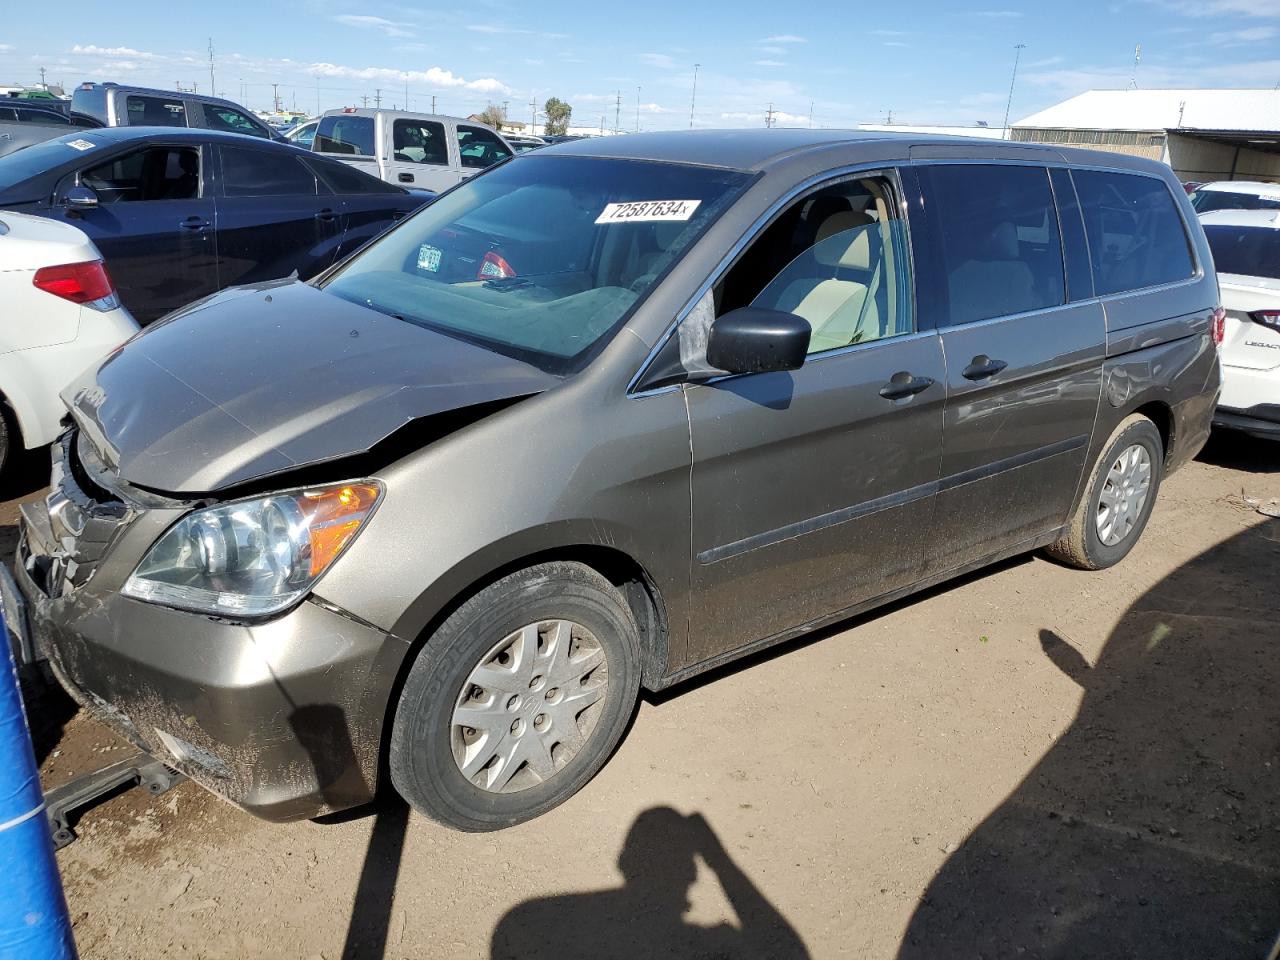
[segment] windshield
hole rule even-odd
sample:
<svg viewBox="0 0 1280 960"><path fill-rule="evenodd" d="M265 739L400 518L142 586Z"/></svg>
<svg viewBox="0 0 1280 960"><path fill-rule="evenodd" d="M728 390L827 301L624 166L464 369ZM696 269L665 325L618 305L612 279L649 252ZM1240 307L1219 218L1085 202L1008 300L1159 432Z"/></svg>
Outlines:
<svg viewBox="0 0 1280 960"><path fill-rule="evenodd" d="M0 157L0 190L6 190L57 167L77 157L81 157L100 144L91 131L82 131L35 144Z"/></svg>
<svg viewBox="0 0 1280 960"><path fill-rule="evenodd" d="M1280 229L1272 227L1249 227L1206 224L1204 228L1214 259L1215 267L1218 272L1247 276L1280 279Z"/></svg>
<svg viewBox="0 0 1280 960"><path fill-rule="evenodd" d="M328 292L387 314L491 347L557 374L574 369L595 343L621 324L669 266L738 194L750 178L746 174L717 169L640 161L527 155L458 186L356 256L324 284Z"/></svg>
<svg viewBox="0 0 1280 960"><path fill-rule="evenodd" d="M1198 214L1216 210L1233 209L1280 209L1280 198L1263 197L1257 194L1224 190L1197 190L1190 195L1191 204Z"/></svg>

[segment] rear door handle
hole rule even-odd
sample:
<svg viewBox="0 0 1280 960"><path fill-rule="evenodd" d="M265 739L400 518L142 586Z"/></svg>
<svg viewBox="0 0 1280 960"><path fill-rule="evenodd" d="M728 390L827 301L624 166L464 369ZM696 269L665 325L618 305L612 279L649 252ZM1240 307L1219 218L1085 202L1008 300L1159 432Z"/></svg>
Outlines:
<svg viewBox="0 0 1280 960"><path fill-rule="evenodd" d="M193 215L180 222L180 226L185 229L197 231L205 229L211 225L209 221L198 216Z"/></svg>
<svg viewBox="0 0 1280 960"><path fill-rule="evenodd" d="M885 399L894 400L909 398L927 389L934 384L934 380L928 377L917 377L906 371L902 371L893 375L889 382L884 385L879 391L879 395Z"/></svg>
<svg viewBox="0 0 1280 960"><path fill-rule="evenodd" d="M415 182L415 176L411 173L402 172L398 174L398 181L404 183L411 183Z"/></svg>
<svg viewBox="0 0 1280 960"><path fill-rule="evenodd" d="M333 221L337 216L333 210L329 208L325 208L315 214L315 219L326 222Z"/></svg>
<svg viewBox="0 0 1280 960"><path fill-rule="evenodd" d="M993 359L984 354L974 357L971 363L962 372L962 376L972 381L977 381L989 378L1001 372L1008 366L1007 362Z"/></svg>

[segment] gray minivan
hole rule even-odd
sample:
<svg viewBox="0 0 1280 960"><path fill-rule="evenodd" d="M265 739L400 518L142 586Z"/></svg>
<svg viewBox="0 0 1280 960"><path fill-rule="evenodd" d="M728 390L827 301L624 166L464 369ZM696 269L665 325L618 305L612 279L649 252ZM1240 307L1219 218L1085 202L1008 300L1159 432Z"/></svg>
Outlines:
<svg viewBox="0 0 1280 960"><path fill-rule="evenodd" d="M368 801L385 778L419 811L465 831L502 828L545 812L585 785L620 741L641 689L654 690L1008 556L1040 549L1072 566L1098 570L1122 560L1143 533L1163 477L1196 454L1207 437L1220 381L1218 288L1203 232L1171 170L1148 160L1055 147L822 130L653 133L564 143L512 159L455 189L318 278L229 289L155 324L65 390L72 425L56 446L51 494L23 508L13 617L73 696L143 749L256 815L277 820L314 816Z"/></svg>
<svg viewBox="0 0 1280 960"><path fill-rule="evenodd" d="M248 109L235 103L221 98L193 93L123 85L112 82L101 83L85 82L76 87L72 95L72 111L94 118L105 126L170 126L217 130L276 140L283 139Z"/></svg>

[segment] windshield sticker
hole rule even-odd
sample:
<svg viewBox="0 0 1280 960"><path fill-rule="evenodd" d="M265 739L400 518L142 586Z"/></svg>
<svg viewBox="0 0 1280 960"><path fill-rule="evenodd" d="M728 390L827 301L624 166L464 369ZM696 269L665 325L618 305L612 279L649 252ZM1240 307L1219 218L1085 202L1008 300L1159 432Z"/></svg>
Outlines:
<svg viewBox="0 0 1280 960"><path fill-rule="evenodd" d="M82 139L67 141L66 145L71 147L79 151L83 151L92 149L96 146L93 142Z"/></svg>
<svg viewBox="0 0 1280 960"><path fill-rule="evenodd" d="M438 272L441 262L442 252L440 249L428 244L423 244L419 247L417 262L418 269L433 272Z"/></svg>
<svg viewBox="0 0 1280 960"><path fill-rule="evenodd" d="M650 201L609 203L595 221L596 224L665 221L688 221L692 216L700 204L701 200L654 200Z"/></svg>

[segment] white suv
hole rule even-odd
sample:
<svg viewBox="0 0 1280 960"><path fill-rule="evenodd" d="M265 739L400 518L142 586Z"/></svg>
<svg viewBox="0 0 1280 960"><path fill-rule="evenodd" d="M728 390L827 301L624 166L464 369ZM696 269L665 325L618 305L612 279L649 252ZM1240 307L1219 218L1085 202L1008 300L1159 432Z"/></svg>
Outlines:
<svg viewBox="0 0 1280 960"><path fill-rule="evenodd" d="M59 433L66 408L58 394L74 377L132 336L139 328L120 301L97 248L79 228L45 218L0 210L0 303L4 304L6 321L0 327L0 472L10 457L10 451L20 445L30 449L49 444Z"/></svg>
<svg viewBox="0 0 1280 960"><path fill-rule="evenodd" d="M1215 425L1242 430L1255 436L1280 439L1280 209L1236 210L1209 212L1200 217L1214 257L1226 319L1226 330L1222 347L1223 387L1214 421Z"/></svg>

